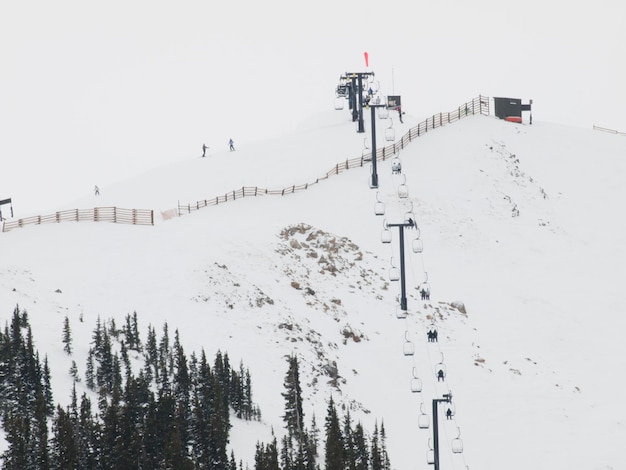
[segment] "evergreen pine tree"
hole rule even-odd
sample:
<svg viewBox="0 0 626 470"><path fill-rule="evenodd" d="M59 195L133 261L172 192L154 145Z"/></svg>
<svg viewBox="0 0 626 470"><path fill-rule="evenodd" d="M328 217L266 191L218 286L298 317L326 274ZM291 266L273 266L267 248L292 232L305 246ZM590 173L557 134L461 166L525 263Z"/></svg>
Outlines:
<svg viewBox="0 0 626 470"><path fill-rule="evenodd" d="M302 404L302 392L299 377L299 365L296 355L291 355L288 360L288 370L285 376L284 383L285 390L281 393L285 401L285 413L283 417L287 429L290 434L296 437L298 441L301 439L304 428L304 416Z"/></svg>
<svg viewBox="0 0 626 470"><path fill-rule="evenodd" d="M79 467L85 469L96 468L97 455L96 452L99 447L97 428L91 410L91 402L86 393L82 394L78 419L78 426L75 425L76 431Z"/></svg>
<svg viewBox="0 0 626 470"><path fill-rule="evenodd" d="M115 450L120 468L141 468L140 456L141 444L141 425L143 418L143 409L140 400L141 395L140 386L134 377L131 374L125 384L123 395L123 400L120 409L119 432Z"/></svg>
<svg viewBox="0 0 626 470"><path fill-rule="evenodd" d="M237 466L234 453L232 450L231 452L229 466L227 470L237 470Z"/></svg>
<svg viewBox="0 0 626 470"><path fill-rule="evenodd" d="M122 363L124 367L125 374L124 374L127 379L132 373L132 368L126 343L123 339L120 343L120 354Z"/></svg>
<svg viewBox="0 0 626 470"><path fill-rule="evenodd" d="M162 336L159 342L158 355L158 366L159 370L157 376L160 377L162 386L167 385L167 380L170 370L172 369L171 364L172 364L170 348L168 326L167 321L163 326Z"/></svg>
<svg viewBox="0 0 626 470"><path fill-rule="evenodd" d="M3 425L5 433L5 437L8 447L2 454L2 459L3 463L2 468L6 470L22 470L29 467L28 456L28 442L27 437L30 431L28 421L28 417L21 413L17 413L13 411L8 411L3 418Z"/></svg>
<svg viewBox="0 0 626 470"><path fill-rule="evenodd" d="M92 334L92 348L94 352L95 353L100 350L101 346L102 332L102 326L100 318L100 316L98 316L96 320L96 326Z"/></svg>
<svg viewBox="0 0 626 470"><path fill-rule="evenodd" d="M241 379L241 375L235 370L231 370L231 376L229 382L229 386L230 388L229 393L230 401L230 405L235 412L236 417L242 419L244 414L243 405L243 388Z"/></svg>
<svg viewBox="0 0 626 470"><path fill-rule="evenodd" d="M262 443L257 443L257 446L255 456L255 470L280 470L277 445L276 438L274 437L273 442L264 446Z"/></svg>
<svg viewBox="0 0 626 470"><path fill-rule="evenodd" d="M209 418L210 440L209 454L212 463L211 470L222 470L227 464L227 446L229 439L230 422L229 417L229 409L225 405L223 395L224 390L220 384L216 374L214 373L212 378L213 382L213 389L214 393L211 401L211 405L212 412Z"/></svg>
<svg viewBox="0 0 626 470"><path fill-rule="evenodd" d="M70 376L74 379L75 382L80 382L81 380L78 374L78 369L75 361L73 360L70 368L69 371Z"/></svg>
<svg viewBox="0 0 626 470"><path fill-rule="evenodd" d="M131 349L140 353L142 345L138 325L138 316L136 311L134 311L132 321L131 327L132 335L134 340Z"/></svg>
<svg viewBox="0 0 626 470"><path fill-rule="evenodd" d="M121 404L120 389L114 388L111 393L111 398L103 408L102 419L101 453L100 458L101 458L105 468L122 468L120 464L124 455L120 455L119 442L121 433ZM101 402L103 397L104 393L101 396Z"/></svg>
<svg viewBox="0 0 626 470"><path fill-rule="evenodd" d="M369 470L369 453L368 448L367 441L362 424L360 422L356 424L353 435L355 454L355 470Z"/></svg>
<svg viewBox="0 0 626 470"><path fill-rule="evenodd" d="M74 429L69 414L58 405L56 415L53 421L53 427L52 450L54 467L62 469L74 469L79 468L78 463L78 450L76 446L76 439L74 433Z"/></svg>
<svg viewBox="0 0 626 470"><path fill-rule="evenodd" d="M252 391L251 376L249 371L246 367L244 379L242 379L243 386L244 390L243 397L244 419L250 420L255 418L254 407ZM260 415L255 417L259 419Z"/></svg>
<svg viewBox="0 0 626 470"><path fill-rule="evenodd" d="M94 352L93 348L90 348L88 353L86 366L85 373L86 386L91 390L95 390L95 386L94 363Z"/></svg>
<svg viewBox="0 0 626 470"><path fill-rule="evenodd" d="M148 328L148 333L146 347L146 369L152 368L153 376L158 380L159 376L158 361L158 354L157 339L156 332L153 326L149 325Z"/></svg>
<svg viewBox="0 0 626 470"><path fill-rule="evenodd" d="M287 434L283 436L281 441L280 458L281 470L295 470L296 466L294 460L294 455L293 441L291 435Z"/></svg>
<svg viewBox="0 0 626 470"><path fill-rule="evenodd" d="M141 459L143 464L143 468L156 469L161 468L162 457L163 455L164 442L158 420L158 405L153 394L151 394L146 408L145 423L143 434Z"/></svg>
<svg viewBox="0 0 626 470"><path fill-rule="evenodd" d="M14 469L28 468L37 469L48 469L50 465L48 439L47 417L52 415L53 409L49 370L46 357L43 367L35 350L33 337L26 312L21 312L16 305L10 326L5 327L5 331L0 340L0 350L2 354L0 362L0 375L2 379L0 386L0 407L3 427L7 446L1 457L4 463L3 468ZM22 329L26 329L26 337L24 337Z"/></svg>
<svg viewBox="0 0 626 470"><path fill-rule="evenodd" d="M134 339L131 323L131 318L130 314L126 314L125 319L124 327L123 327L122 331L124 335L125 341L124 341L128 346L131 350L135 337Z"/></svg>
<svg viewBox="0 0 626 470"><path fill-rule="evenodd" d="M347 410L344 416L343 434L344 442L344 452L345 470L356 470L356 452L354 439L352 426L351 417L349 410Z"/></svg>
<svg viewBox="0 0 626 470"><path fill-rule="evenodd" d="M218 350L214 362L213 372L214 376L217 381L217 384L220 389L220 395L223 402L221 406L227 410L230 406L229 394L230 388L230 368L228 356L227 354L222 354L222 352Z"/></svg>
<svg viewBox="0 0 626 470"><path fill-rule="evenodd" d="M325 470L343 470L344 466L344 447L343 438L341 432L339 419L337 415L333 398L331 396L327 410L327 414L325 424L326 437L325 454Z"/></svg>
<svg viewBox="0 0 626 470"><path fill-rule="evenodd" d="M315 415L312 415L310 430L307 434L306 445L306 470L315 470L317 468L318 447L319 441L319 429L317 426Z"/></svg>
<svg viewBox="0 0 626 470"><path fill-rule="evenodd" d="M383 464L381 451L380 444L378 426L377 421L375 424L374 430L371 441L371 450L370 454L371 470L383 470Z"/></svg>
<svg viewBox="0 0 626 470"><path fill-rule="evenodd" d="M44 362L43 366L42 377L43 394L45 402L46 410L46 416L52 416L54 411L54 402L51 385L51 375L47 355L44 358Z"/></svg>
<svg viewBox="0 0 626 470"><path fill-rule="evenodd" d="M189 446L190 436L189 428L190 412L191 383L186 356L180 341L178 329L176 330L173 348L174 362L173 392L176 403L176 413L174 417L180 438L182 451L185 458L187 457L187 450Z"/></svg>
<svg viewBox="0 0 626 470"><path fill-rule="evenodd" d="M111 388L117 388L122 389L122 381L121 366L119 356L116 352L113 356L111 375L110 383Z"/></svg>
<svg viewBox="0 0 626 470"><path fill-rule="evenodd" d="M260 442L257 441L256 445L254 458L255 466L255 470L262 470L264 466L264 445Z"/></svg>
<svg viewBox="0 0 626 470"><path fill-rule="evenodd" d="M97 387L105 389L108 394L112 392L114 380L113 361L112 346L109 332L98 324L95 332L94 333L94 357L96 364L96 383Z"/></svg>
<svg viewBox="0 0 626 470"><path fill-rule="evenodd" d="M181 437L178 421L174 420L170 432L169 439L166 440L165 459L166 468L185 470L187 469L192 470L191 462L187 459L186 454Z"/></svg>
<svg viewBox="0 0 626 470"><path fill-rule="evenodd" d="M64 345L63 349L68 355L72 355L72 339L70 327L69 319L66 315L64 318L62 337L62 341Z"/></svg>
<svg viewBox="0 0 626 470"><path fill-rule="evenodd" d="M31 448L34 452L33 468L40 470L48 470L50 467L50 460L48 440L47 408L43 391L39 390L36 395L36 401L32 426L33 431Z"/></svg>
<svg viewBox="0 0 626 470"><path fill-rule="evenodd" d="M386 434L383 420L381 420L380 437L380 445L379 445L381 453L381 461L383 470L390 470L391 468L390 462L386 446Z"/></svg>
<svg viewBox="0 0 626 470"><path fill-rule="evenodd" d="M195 369L193 397L193 412L192 429L194 453L195 460L200 468L208 468L210 462L211 440L211 436L209 420L213 412L212 408L213 396L213 385L212 374L204 350L202 350L199 363Z"/></svg>

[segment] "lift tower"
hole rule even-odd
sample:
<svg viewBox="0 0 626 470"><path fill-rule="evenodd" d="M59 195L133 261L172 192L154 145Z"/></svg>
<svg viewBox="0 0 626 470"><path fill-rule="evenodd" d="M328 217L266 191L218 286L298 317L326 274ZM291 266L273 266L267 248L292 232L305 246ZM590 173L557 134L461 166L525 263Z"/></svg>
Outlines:
<svg viewBox="0 0 626 470"><path fill-rule="evenodd" d="M404 249L404 228L406 227L413 228L417 226L411 217L406 222L402 223L395 223L397 224L388 223L386 227L398 227L399 231L400 239L400 272L401 280L401 310L406 311L407 309L406 285L405 280L405 272Z"/></svg>
<svg viewBox="0 0 626 470"><path fill-rule="evenodd" d="M451 392L447 394L443 394L443 398L435 399L432 400L433 426L433 436L434 466L434 470L439 470L439 447L438 424L438 403L450 403L452 399L452 395Z"/></svg>
<svg viewBox="0 0 626 470"><path fill-rule="evenodd" d="M349 100L352 111L353 121L358 120L358 133L364 133L363 106L363 78L366 78L370 76L374 76L374 72L365 72L349 73L347 72L339 78L351 81L351 85L352 95L356 94L356 96L349 96ZM358 97L358 107L355 101L355 97Z"/></svg>
<svg viewBox="0 0 626 470"><path fill-rule="evenodd" d="M371 138L372 146L371 144L372 152L372 174L370 188L378 188L377 160L376 156L377 152L376 143L376 118L375 114L376 108L386 108L387 104L370 104L366 105L371 108Z"/></svg>

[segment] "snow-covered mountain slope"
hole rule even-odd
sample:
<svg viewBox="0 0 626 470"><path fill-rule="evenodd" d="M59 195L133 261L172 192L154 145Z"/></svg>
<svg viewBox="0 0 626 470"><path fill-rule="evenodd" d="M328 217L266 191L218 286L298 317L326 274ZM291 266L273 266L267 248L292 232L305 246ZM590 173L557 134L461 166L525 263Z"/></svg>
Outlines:
<svg viewBox="0 0 626 470"><path fill-rule="evenodd" d="M621 449L626 433L626 410L619 399L626 363L622 334L626 326L621 310L621 283L626 279L620 203L625 200L626 140L619 136L537 122L531 126L503 122L492 117L474 116L421 136L400 153L402 175L392 175L389 160L378 164L379 190L369 188L370 168L352 169L294 195L245 198L144 227L85 222L30 226L0 235L0 318L8 319L16 304L28 311L38 350L50 358L55 399L66 404L72 387L68 370L74 358L83 374L88 342L97 317L121 319L137 310L141 327L169 325L170 331L178 329L186 351L227 351L233 363L245 362L252 375L255 398L263 414L263 423L235 423L231 443L238 458L252 462L255 441L269 441L271 430L282 433L282 385L287 366L285 356L296 353L301 360L307 422L314 413L321 424L331 395L371 432L376 421L384 420L392 466L399 470L425 466L431 430L418 429L420 411L431 414L432 400L452 391L456 414L453 420L442 422L442 468L525 469L531 467L606 469L626 468ZM101 189L101 196L79 199L58 209L112 205L161 210L215 196L243 186L280 187L314 181L342 160L359 157L369 134L358 134L344 112L315 116L293 135L152 170L139 177ZM392 244L381 244L382 224L403 222L408 213L415 217L424 248L421 254L410 250L418 231L406 229L406 276L408 317L396 318L400 285L389 280L389 270L400 265L398 231L392 231ZM62 352L61 334L64 316L68 315L76 338L73 358ZM450 442L460 431L465 453L451 454ZM438 343L427 343L426 330L435 320L439 334ZM428 280L431 300L421 300L417 287ZM409 116L395 134L399 137L417 122ZM438 383L434 375L439 363L445 364L446 380ZM424 383L421 394L410 391L415 376ZM385 216L374 215L376 200L385 203ZM401 184L410 198L397 197ZM403 354L413 346L415 355Z"/></svg>

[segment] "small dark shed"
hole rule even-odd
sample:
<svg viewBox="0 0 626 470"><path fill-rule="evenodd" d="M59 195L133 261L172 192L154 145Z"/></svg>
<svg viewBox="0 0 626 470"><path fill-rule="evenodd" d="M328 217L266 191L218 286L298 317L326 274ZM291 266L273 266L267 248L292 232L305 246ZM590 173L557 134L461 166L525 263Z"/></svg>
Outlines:
<svg viewBox="0 0 626 470"><path fill-rule="evenodd" d="M504 119L508 117L521 117L522 107L521 99L512 98L494 97L494 111L496 116L501 119Z"/></svg>
<svg viewBox="0 0 626 470"><path fill-rule="evenodd" d="M530 100L529 104L522 104L520 99L514 98L494 97L494 111L496 116L501 119L516 122L522 122L522 111L531 111L532 100ZM530 115L530 122L532 125L532 112Z"/></svg>

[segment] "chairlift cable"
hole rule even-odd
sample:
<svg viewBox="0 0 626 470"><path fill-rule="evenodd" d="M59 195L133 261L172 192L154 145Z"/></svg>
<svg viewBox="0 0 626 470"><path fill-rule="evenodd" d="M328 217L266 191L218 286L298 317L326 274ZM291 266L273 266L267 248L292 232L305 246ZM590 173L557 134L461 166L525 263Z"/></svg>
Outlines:
<svg viewBox="0 0 626 470"><path fill-rule="evenodd" d="M432 358L430 349L427 344L426 350L427 360L431 375L431 378L434 382L434 390L439 390L439 380L436 379L437 369ZM443 386L449 395L450 392L450 383L447 371L445 368L444 357L440 343L437 340L437 350L441 358L441 363L445 374ZM411 342L410 333L410 323L407 314L404 318L404 336L403 351L407 342ZM417 356L413 346L411 380L419 378L417 363ZM422 250L419 254L419 262L426 277L422 284L428 284L428 279L427 272L425 268L425 258ZM414 258L408 260L410 266L409 270L413 281L417 286L417 278L413 264L418 259ZM424 394L420 392L420 417L424 408ZM452 444L452 440L448 436L446 426L441 426L444 430L445 438L446 442ZM391 264L393 269L394 246L390 246L389 249L391 253ZM432 314L433 318L431 322L437 324L436 312L433 309ZM456 411L452 416L452 421L458 428L456 417ZM416 315L417 332L419 338L419 320ZM455 463L450 454L452 468L456 468ZM464 467L467 467L464 454L462 456ZM402 173L404 178L403 185L406 185L406 175ZM398 197L401 204L405 198ZM414 213L412 215L413 220L417 220ZM380 203L377 192L376 199ZM392 174L392 181L396 179ZM400 193L396 189L396 196ZM432 309L431 305L426 309ZM410 253L414 253L412 249Z"/></svg>

